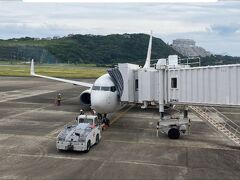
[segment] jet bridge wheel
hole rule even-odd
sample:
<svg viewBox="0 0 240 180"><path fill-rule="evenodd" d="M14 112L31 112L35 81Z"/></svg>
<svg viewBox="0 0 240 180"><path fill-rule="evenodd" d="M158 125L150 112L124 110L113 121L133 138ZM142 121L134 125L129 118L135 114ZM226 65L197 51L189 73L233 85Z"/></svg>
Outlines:
<svg viewBox="0 0 240 180"><path fill-rule="evenodd" d="M171 139L178 139L180 135L179 129L175 128L171 128L168 132L168 137Z"/></svg>

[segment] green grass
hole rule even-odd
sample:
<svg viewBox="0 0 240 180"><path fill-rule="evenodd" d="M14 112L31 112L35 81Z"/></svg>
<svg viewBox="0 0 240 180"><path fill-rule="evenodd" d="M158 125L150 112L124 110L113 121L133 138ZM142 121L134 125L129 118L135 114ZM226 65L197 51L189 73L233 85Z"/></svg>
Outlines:
<svg viewBox="0 0 240 180"><path fill-rule="evenodd" d="M56 64L58 65L54 64L42 64L38 66L56 66L60 67L62 66L67 67L65 66L70 67L97 67L97 65L92 63L87 64L85 63L71 64L61 63ZM12 62L9 60L0 60L0 65L27 65L27 64L31 62L29 61L13 60ZM108 64L104 65L107 66L111 66Z"/></svg>
<svg viewBox="0 0 240 180"><path fill-rule="evenodd" d="M39 74L44 75L56 77L69 78L96 78L106 73L106 68L88 67L81 67L69 65L42 65L40 66L35 66L35 72ZM0 76L30 76L30 65L0 65Z"/></svg>

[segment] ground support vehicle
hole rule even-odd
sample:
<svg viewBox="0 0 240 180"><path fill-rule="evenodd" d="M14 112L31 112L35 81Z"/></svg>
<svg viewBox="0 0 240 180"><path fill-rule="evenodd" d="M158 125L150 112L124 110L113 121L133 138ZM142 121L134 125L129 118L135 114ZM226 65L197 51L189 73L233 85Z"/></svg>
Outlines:
<svg viewBox="0 0 240 180"><path fill-rule="evenodd" d="M77 119L78 120L77 124L73 125L67 126L61 131L57 137L57 139L56 146L58 150L69 150L80 151L84 151L88 152L90 149L94 144L98 144L101 138L101 126L96 115L79 115Z"/></svg>

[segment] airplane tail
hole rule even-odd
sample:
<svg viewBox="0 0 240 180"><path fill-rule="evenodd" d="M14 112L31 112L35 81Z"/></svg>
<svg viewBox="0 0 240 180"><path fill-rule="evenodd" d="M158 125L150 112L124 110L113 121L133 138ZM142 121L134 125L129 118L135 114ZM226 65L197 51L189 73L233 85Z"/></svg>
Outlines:
<svg viewBox="0 0 240 180"><path fill-rule="evenodd" d="M150 36L148 48L147 56L145 64L143 68L149 68L150 66L151 55L152 43L152 32L151 30Z"/></svg>
<svg viewBox="0 0 240 180"><path fill-rule="evenodd" d="M32 58L31 64L30 75L34 76L35 75L34 64L34 60Z"/></svg>

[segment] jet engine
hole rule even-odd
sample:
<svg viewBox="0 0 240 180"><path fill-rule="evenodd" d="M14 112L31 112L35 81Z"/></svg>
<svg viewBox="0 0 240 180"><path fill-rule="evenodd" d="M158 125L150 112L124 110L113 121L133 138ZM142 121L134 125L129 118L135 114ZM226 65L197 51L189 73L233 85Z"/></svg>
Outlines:
<svg viewBox="0 0 240 180"><path fill-rule="evenodd" d="M80 95L80 104L83 109L88 110L90 109L91 103L91 93L90 89L83 91Z"/></svg>

